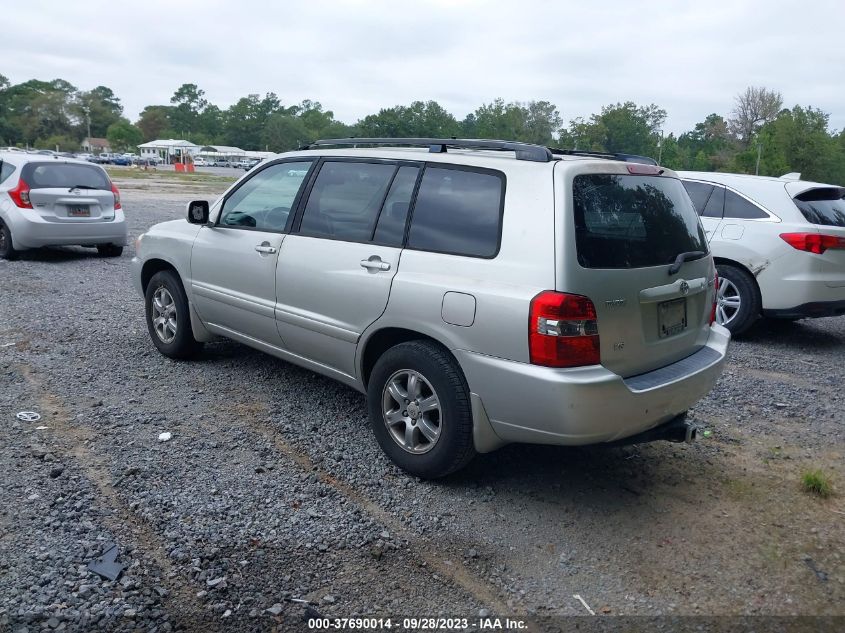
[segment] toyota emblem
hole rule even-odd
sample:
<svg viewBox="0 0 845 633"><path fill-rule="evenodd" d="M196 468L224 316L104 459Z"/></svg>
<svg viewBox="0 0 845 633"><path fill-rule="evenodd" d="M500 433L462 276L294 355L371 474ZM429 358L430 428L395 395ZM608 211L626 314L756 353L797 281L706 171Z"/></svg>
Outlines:
<svg viewBox="0 0 845 633"><path fill-rule="evenodd" d="M683 280L680 284L680 291L682 295L686 295L689 293L690 287L687 281Z"/></svg>

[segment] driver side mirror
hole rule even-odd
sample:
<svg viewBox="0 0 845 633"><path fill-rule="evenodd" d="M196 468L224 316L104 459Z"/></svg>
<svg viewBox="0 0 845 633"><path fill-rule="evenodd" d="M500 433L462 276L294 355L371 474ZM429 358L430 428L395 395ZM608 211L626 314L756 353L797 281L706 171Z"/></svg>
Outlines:
<svg viewBox="0 0 845 633"><path fill-rule="evenodd" d="M208 223L209 217L209 205L208 201L202 200L196 200L187 204L188 208L187 219L189 223L202 225Z"/></svg>

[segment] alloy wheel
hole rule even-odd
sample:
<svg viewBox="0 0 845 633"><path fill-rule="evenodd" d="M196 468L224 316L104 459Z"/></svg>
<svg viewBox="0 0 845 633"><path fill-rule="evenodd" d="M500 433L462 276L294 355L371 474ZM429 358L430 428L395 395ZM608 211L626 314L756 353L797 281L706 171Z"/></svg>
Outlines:
<svg viewBox="0 0 845 633"><path fill-rule="evenodd" d="M151 304L152 310L151 318L156 334L161 341L166 344L172 343L176 336L177 328L177 312L175 302L172 295L166 287L162 286L157 289L153 295Z"/></svg>
<svg viewBox="0 0 845 633"><path fill-rule="evenodd" d="M422 454L431 450L440 438L442 427L442 417L440 400L430 383L423 375L416 371L408 369L396 371L389 379L383 389L382 404L382 413L384 422L393 440L406 451L413 454Z"/></svg>
<svg viewBox="0 0 845 633"><path fill-rule="evenodd" d="M742 301L737 285L722 276L719 280L719 287L717 295L717 300L716 319L718 324L725 326L735 319L740 310Z"/></svg>

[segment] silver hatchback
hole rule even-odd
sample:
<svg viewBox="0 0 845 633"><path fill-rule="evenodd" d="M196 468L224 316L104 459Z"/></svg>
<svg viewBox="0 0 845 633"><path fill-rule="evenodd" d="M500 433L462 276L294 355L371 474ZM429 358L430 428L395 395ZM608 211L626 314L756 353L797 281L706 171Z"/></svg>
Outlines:
<svg viewBox="0 0 845 633"><path fill-rule="evenodd" d="M12 259L22 250L54 245L79 245L96 247L101 254L107 256L120 256L127 239L127 228L118 190L110 180L104 169L85 161L17 152L0 152L0 258Z"/></svg>
<svg viewBox="0 0 845 633"><path fill-rule="evenodd" d="M144 298L151 342L165 355L184 358L217 336L230 338L341 381L367 394L372 429L383 450L403 469L420 477L439 477L461 468L478 452L488 452L513 441L563 445L653 440L692 441L697 429L685 419L685 411L713 387L724 361L730 333L715 322L716 271L698 215L675 173L631 157L561 151L515 142L449 139L335 139L267 160L242 178L214 203L191 202L187 218L156 225L139 239L132 277Z"/></svg>

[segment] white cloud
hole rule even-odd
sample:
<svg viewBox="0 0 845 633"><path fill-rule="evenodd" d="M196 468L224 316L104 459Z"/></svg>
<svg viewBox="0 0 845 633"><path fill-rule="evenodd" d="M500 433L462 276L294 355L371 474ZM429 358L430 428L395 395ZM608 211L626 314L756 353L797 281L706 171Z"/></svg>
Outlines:
<svg viewBox="0 0 845 633"><path fill-rule="evenodd" d="M845 16L842 2L682 2L649 3L609 1L598 3L535 1L507 2L456 1L362 1L258 2L145 0L129 3L100 0L77 0L71 4L33 0L8 7L0 49L1 71L14 82L61 77L86 90L102 83L114 89L132 120L147 104L166 103L179 84L197 82L212 102L224 108L248 93L276 92L286 105L308 98L319 101L349 123L378 109L419 99L435 99L460 118L478 106L500 96L508 100L545 99L557 104L565 120L598 112L603 105L628 100L641 104L656 103L668 111L667 131L683 132L712 112L729 113L735 94L752 84L782 91L786 105L813 105L831 113L831 125L840 130L845 124L845 90L840 79L845 57L840 24Z"/></svg>

